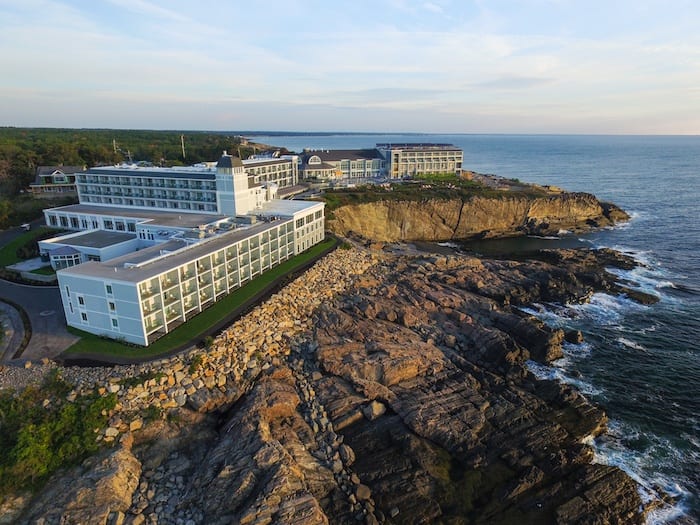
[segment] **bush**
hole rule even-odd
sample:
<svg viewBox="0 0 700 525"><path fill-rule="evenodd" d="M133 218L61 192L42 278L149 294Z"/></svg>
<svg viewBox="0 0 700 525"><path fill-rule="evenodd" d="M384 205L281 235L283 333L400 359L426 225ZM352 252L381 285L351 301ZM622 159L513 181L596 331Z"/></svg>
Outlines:
<svg viewBox="0 0 700 525"><path fill-rule="evenodd" d="M99 449L95 430L106 426L109 412L116 406L116 394L102 397L95 393L87 396L83 396L71 403L65 398L73 388L54 371L41 387L29 387L18 393L7 390L0 392L0 449L3 453L0 457L0 495L16 490L37 488L54 472L60 468L76 464ZM46 400L50 401L45 408Z"/></svg>
<svg viewBox="0 0 700 525"><path fill-rule="evenodd" d="M203 361L202 354L198 354L193 357L191 362L189 366L189 374L191 375L195 373L196 371L200 369ZM208 348L212 345L210 344L206 347Z"/></svg>

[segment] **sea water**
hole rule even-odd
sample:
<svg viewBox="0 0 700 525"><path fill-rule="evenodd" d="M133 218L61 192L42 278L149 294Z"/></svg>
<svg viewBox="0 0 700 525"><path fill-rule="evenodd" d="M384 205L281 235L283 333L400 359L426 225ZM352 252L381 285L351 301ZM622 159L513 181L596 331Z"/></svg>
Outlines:
<svg viewBox="0 0 700 525"><path fill-rule="evenodd" d="M383 142L434 142L455 144L464 150L464 169L561 187L567 190L590 192L625 209L633 218L623 226L583 235L564 235L562 239L522 239L476 244L473 249L487 254L536 248L586 246L615 248L635 257L642 265L635 270L614 272L641 290L659 297L658 304L642 306L624 297L596 294L586 305L533 305L530 311L552 325L582 330L586 340L582 345L565 345L565 357L550 367L530 364L537 375L570 383L605 409L610 419L609 432L593 442L598 462L619 466L639 482L643 499L650 500L665 492L676 501L649 514L648 523L700 523L700 136L622 136L351 134L336 133L251 136L253 140L301 152L304 148L319 149L367 148Z"/></svg>

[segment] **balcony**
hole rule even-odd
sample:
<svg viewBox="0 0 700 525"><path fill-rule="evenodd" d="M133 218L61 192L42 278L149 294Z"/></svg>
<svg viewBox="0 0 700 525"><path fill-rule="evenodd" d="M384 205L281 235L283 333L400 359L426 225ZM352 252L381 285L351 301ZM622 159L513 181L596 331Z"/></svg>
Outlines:
<svg viewBox="0 0 700 525"><path fill-rule="evenodd" d="M169 306L167 305L171 305L174 303L179 302L180 298L179 296L172 294L164 298L164 305Z"/></svg>
<svg viewBox="0 0 700 525"><path fill-rule="evenodd" d="M182 313L176 310L168 310L166 314L166 321L169 323L174 320L182 316Z"/></svg>
<svg viewBox="0 0 700 525"><path fill-rule="evenodd" d="M140 290L140 294L142 298L148 298L152 297L155 293L156 291L152 288L148 288L146 289L142 289Z"/></svg>

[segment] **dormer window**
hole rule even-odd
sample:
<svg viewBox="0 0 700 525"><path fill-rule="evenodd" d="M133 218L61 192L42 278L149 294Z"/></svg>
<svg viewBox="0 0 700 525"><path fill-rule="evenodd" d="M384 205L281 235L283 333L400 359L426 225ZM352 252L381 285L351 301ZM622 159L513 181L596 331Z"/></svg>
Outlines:
<svg viewBox="0 0 700 525"><path fill-rule="evenodd" d="M314 155L309 158L308 163L310 165L317 165L322 163L322 162L319 156L315 155Z"/></svg>

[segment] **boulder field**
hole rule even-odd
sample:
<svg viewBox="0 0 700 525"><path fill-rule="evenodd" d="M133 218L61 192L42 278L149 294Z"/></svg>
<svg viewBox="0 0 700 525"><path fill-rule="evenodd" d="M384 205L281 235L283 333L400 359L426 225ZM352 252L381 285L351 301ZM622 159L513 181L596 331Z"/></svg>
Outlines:
<svg viewBox="0 0 700 525"><path fill-rule="evenodd" d="M584 302L593 292L625 293L606 266L631 267L633 260L608 250L570 250L546 252L527 260L495 260L471 257L397 254L360 245L331 253L305 273L219 335L209 349L199 349L153 363L107 368L58 368L61 375L75 386L68 399L92 392L115 393L119 399L108 426L95 435L107 445L103 451L74 468L56 474L39 494L5 500L0 521L23 523L195 524L442 523L456 524L643 523L643 509L635 482L618 468L592 463L593 452L586 439L605 431L606 414L568 386L536 379L526 368L529 359L547 363L561 356L563 340L579 341L581 336L550 328L517 308L534 302ZM31 382L56 365L48 363L11 371L14 383Z"/></svg>

